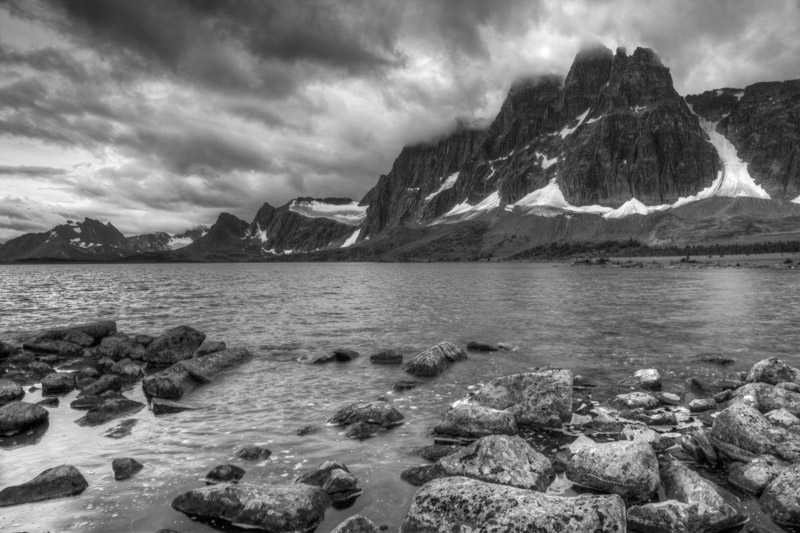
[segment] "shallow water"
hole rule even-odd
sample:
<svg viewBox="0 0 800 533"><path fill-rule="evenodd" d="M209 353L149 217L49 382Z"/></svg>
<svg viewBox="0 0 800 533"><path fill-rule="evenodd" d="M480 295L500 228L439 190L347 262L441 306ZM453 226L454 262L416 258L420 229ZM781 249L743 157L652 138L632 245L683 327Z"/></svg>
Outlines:
<svg viewBox="0 0 800 533"><path fill-rule="evenodd" d="M49 467L65 463L77 466L91 484L81 496L2 509L0 531L153 531L164 527L186 532L215 530L171 509L170 501L182 491L203 486L201 479L215 465L230 462L246 468L245 482L289 482L299 473L329 459L342 460L359 479L365 491L348 510L328 510L319 531L324 533L355 512L397 529L416 489L399 480L400 471L423 462L408 450L431 442L428 432L452 403L482 381L544 365L558 365L611 385L641 367L657 367L666 378L665 389L681 388L685 377L747 369L756 361L774 355L800 367L800 302L797 297L800 280L796 272L777 270L644 270L591 268L534 264L347 264L40 265L0 267L0 340L19 342L38 329L108 318L116 319L120 332L157 334L178 324L192 325L213 339L252 350L254 358L215 383L197 389L183 399L203 409L156 418L146 409L133 416L139 420L130 437L114 440L101 435L119 421L84 429L72 423L84 414L68 407L75 393L62 397L60 407L50 410L50 426L37 444L0 449L0 487L21 482ZM470 355L470 360L454 364L446 373L404 393L391 393L392 382L409 377L396 366L370 365L367 355L386 348L400 347L408 357L442 340L504 342L519 346L519 351ZM389 394L407 419L404 425L362 442L344 438L340 429L325 425L326 418L342 403ZM352 362L313 366L300 365L293 358L339 347L353 348L363 356ZM248 464L233 457L232 448L239 443L264 444L274 452L269 461ZM114 482L110 465L113 457L135 456L146 468L128 481ZM703 352L733 356L737 363L724 369L696 361ZM320 426L318 433L298 438L294 430L306 424ZM144 401L139 384L126 395ZM39 393L27 393L26 401L39 401Z"/></svg>

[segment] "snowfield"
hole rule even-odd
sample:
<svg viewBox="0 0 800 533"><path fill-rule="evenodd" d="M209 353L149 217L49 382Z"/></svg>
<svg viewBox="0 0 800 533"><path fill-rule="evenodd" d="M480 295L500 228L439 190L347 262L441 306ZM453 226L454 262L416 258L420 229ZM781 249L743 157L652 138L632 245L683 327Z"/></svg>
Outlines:
<svg viewBox="0 0 800 533"><path fill-rule="evenodd" d="M430 194L425 197L425 201L430 201L436 196L444 191L452 188L455 184L459 176L459 172L455 172L447 177L438 190Z"/></svg>
<svg viewBox="0 0 800 533"><path fill-rule="evenodd" d="M308 201L302 201L294 200L290 205L289 210L291 211L310 218L328 218L349 225L356 226L360 224L366 216L367 206L359 206L357 201L353 201L348 204L339 205L322 202L316 200Z"/></svg>

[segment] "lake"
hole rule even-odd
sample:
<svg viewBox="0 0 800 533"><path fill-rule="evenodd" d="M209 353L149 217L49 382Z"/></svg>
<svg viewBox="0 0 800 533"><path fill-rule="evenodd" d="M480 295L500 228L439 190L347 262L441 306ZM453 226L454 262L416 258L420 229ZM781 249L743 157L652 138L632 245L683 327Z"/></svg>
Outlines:
<svg viewBox="0 0 800 533"><path fill-rule="evenodd" d="M17 343L40 329L104 319L116 319L120 332L156 334L183 323L206 332L207 338L250 350L255 357L217 382L197 389L183 399L203 408L158 418L143 409L130 437L117 440L101 436L118 421L95 427L79 427L73 422L85 413L68 408L76 392L61 398L60 407L50 409L50 426L38 444L0 449L0 488L22 482L50 467L65 463L77 466L91 485L81 496L2 509L0 531L155 531L162 527L184 531L215 531L170 508L171 500L185 490L202 486L202 479L213 466L231 462L247 470L242 482L286 482L327 460L342 460L359 479L364 492L348 510L328 510L318 532L326 532L355 512L397 530L417 489L399 480L401 471L424 462L409 450L432 442L428 433L452 403L491 378L547 365L569 368L605 384L615 384L638 368L657 367L665 378L664 390L682 390L686 377L749 369L753 362L773 355L800 367L800 280L796 271L741 269L616 269L575 267L564 264L367 264L278 264L96 265L0 265L0 340ZM414 390L392 393L393 382L409 377L397 366L371 365L368 355L389 348L400 348L407 358L445 339L465 347L468 341L505 342L520 348L514 352L475 353ZM405 416L405 424L366 441L349 440L324 420L342 404L387 394ZM339 347L354 349L362 355L352 362L310 366L293 359ZM116 482L110 469L113 457L134 457L146 466L130 480ZM234 458L233 447L240 444L264 444L274 453L268 461L249 463ZM723 369L697 360L700 353L732 356L737 363ZM298 438L295 429L305 425L319 426L317 433ZM140 383L125 395L144 402ZM41 392L32 392L24 400L38 402Z"/></svg>

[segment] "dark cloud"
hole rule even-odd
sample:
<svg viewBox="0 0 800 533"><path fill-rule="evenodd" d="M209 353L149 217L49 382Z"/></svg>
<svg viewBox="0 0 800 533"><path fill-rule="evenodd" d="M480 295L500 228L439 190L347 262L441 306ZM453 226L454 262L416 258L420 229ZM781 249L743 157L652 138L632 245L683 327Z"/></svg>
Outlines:
<svg viewBox="0 0 800 533"><path fill-rule="evenodd" d="M57 176L65 174L66 170L60 168L33 166L4 166L0 165L0 176L6 175L21 176Z"/></svg>

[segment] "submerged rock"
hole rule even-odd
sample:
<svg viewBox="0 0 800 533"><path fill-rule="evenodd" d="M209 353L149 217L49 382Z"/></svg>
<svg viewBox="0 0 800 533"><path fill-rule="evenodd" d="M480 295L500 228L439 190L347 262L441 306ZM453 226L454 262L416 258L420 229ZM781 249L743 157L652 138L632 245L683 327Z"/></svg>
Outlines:
<svg viewBox="0 0 800 533"><path fill-rule="evenodd" d="M771 454L785 461L794 462L800 461L800 436L790 432L783 428L772 425L758 410L744 403L734 403L718 415L713 424L711 434L713 443L719 448L721 444L726 444L752 454L759 455ZM746 462L753 458L744 457Z"/></svg>
<svg viewBox="0 0 800 533"><path fill-rule="evenodd" d="M183 360L192 358L195 352L202 344L205 339L205 334L197 330L187 326L178 326L167 331L163 334L152 341L147 347L144 355L143 360L156 365L171 365Z"/></svg>
<svg viewBox="0 0 800 533"><path fill-rule="evenodd" d="M687 381L688 388L695 394L702 396L713 396L725 390L735 390L746 384L743 380L722 378L704 379L693 377Z"/></svg>
<svg viewBox="0 0 800 533"><path fill-rule="evenodd" d="M119 392L122 387L122 383L119 377L115 375L107 375L102 376L96 381L90 385L83 388L78 396L80 398L90 396L98 396L109 391L114 391Z"/></svg>
<svg viewBox="0 0 800 533"><path fill-rule="evenodd" d="M128 479L143 469L143 464L132 458L117 458L112 461L112 470L114 474L114 478L118 481Z"/></svg>
<svg viewBox="0 0 800 533"><path fill-rule="evenodd" d="M42 423L48 421L49 415L47 410L41 406L20 401L13 401L0 407L0 435L11 435Z"/></svg>
<svg viewBox="0 0 800 533"><path fill-rule="evenodd" d="M658 462L654 451L647 443L635 441L616 441L589 446L583 446L574 453L567 464L566 476L571 481L581 486L600 491L613 493L634 501L649 499L659 488L659 479Z"/></svg>
<svg viewBox="0 0 800 533"><path fill-rule="evenodd" d="M10 402L22 399L24 397L25 393L21 386L15 382L8 380L0 379L0 406L1 406Z"/></svg>
<svg viewBox="0 0 800 533"><path fill-rule="evenodd" d="M634 375L622 381L623 385L649 390L656 391L660 390L662 385L662 379L660 374L657 369L642 369L636 371Z"/></svg>
<svg viewBox="0 0 800 533"><path fill-rule="evenodd" d="M473 440L495 434L514 435L518 433L518 428L513 414L507 411L476 405L458 404L447 411L442 422L436 425L433 430L434 435L469 440Z"/></svg>
<svg viewBox="0 0 800 533"><path fill-rule="evenodd" d="M137 401L131 400L121 395L116 395L112 396L101 396L96 404L88 410L85 416L75 421L79 426L94 426L99 425L124 415L132 414L144 408L145 404Z"/></svg>
<svg viewBox="0 0 800 533"><path fill-rule="evenodd" d="M271 456L272 452L268 449L255 445L238 445L232 450L235 456L245 460L263 460L267 459Z"/></svg>
<svg viewBox="0 0 800 533"><path fill-rule="evenodd" d="M435 479L447 477L446 473L439 463L435 464L423 465L409 468L401 473L401 479L414 486L421 486Z"/></svg>
<svg viewBox="0 0 800 533"><path fill-rule="evenodd" d="M212 382L225 370L233 366L240 364L250 357L250 353L246 349L234 348L179 362L156 374L149 375L142 380L142 385L145 393L150 397L172 398L177 399L187 392L202 384Z"/></svg>
<svg viewBox="0 0 800 533"><path fill-rule="evenodd" d="M358 440L361 440L369 438L386 431L386 428L380 425L366 422L356 422L347 426L346 425L345 437Z"/></svg>
<svg viewBox="0 0 800 533"><path fill-rule="evenodd" d="M800 370L792 367L775 357L771 357L755 363L747 375L746 382L760 382L775 385L782 382L800 382Z"/></svg>
<svg viewBox="0 0 800 533"><path fill-rule="evenodd" d="M294 483L310 485L322 488L332 501L334 507L341 508L351 505L359 495L363 492L356 478L343 463L336 461L326 461L316 470L304 473L294 480Z"/></svg>
<svg viewBox="0 0 800 533"><path fill-rule="evenodd" d="M403 353L396 349L391 349L379 352L370 356L370 362L373 364L402 364L403 360Z"/></svg>
<svg viewBox="0 0 800 533"><path fill-rule="evenodd" d="M544 492L556 476L549 459L535 450L524 440L518 436L492 435L480 439L469 446L442 458L437 462L448 476L462 476L488 482Z"/></svg>
<svg viewBox="0 0 800 533"><path fill-rule="evenodd" d="M196 406L185 403L170 400L163 398L154 397L150 403L152 412L155 416L167 414L171 414L198 409Z"/></svg>
<svg viewBox="0 0 800 533"><path fill-rule="evenodd" d="M328 418L328 422L339 425L348 425L360 422L377 425L388 428L404 423L404 416L390 403L383 401L374 401L372 402L362 401L352 403L341 408Z"/></svg>
<svg viewBox="0 0 800 533"><path fill-rule="evenodd" d="M413 380L401 380L393 383L393 390L397 392L401 392L415 388L423 383L421 381Z"/></svg>
<svg viewBox="0 0 800 533"><path fill-rule="evenodd" d="M472 341L467 344L467 350L475 352L494 352L499 350L498 346L482 342Z"/></svg>
<svg viewBox="0 0 800 533"><path fill-rule="evenodd" d="M61 465L44 471L31 480L20 485L8 487L0 491L0 507L47 500L79 494L88 487L88 483L76 467L69 465Z"/></svg>
<svg viewBox="0 0 800 533"><path fill-rule="evenodd" d="M296 360L304 364L322 364L332 362L348 362L360 356L357 351L347 349L339 348L323 354L312 354L301 356Z"/></svg>
<svg viewBox="0 0 800 533"><path fill-rule="evenodd" d="M745 464L738 463L732 467L728 476L728 481L733 485L745 491L756 495L760 495L769 483L790 465L770 455L762 455Z"/></svg>
<svg viewBox="0 0 800 533"><path fill-rule="evenodd" d="M493 484L462 477L448 477L429 482L417 491L407 515L400 528L401 533L437 533L445 531L465 531L464 527L468 524L472 531L533 531L544 533L568 532L575 533L620 533L625 531L625 508L623 500L618 495L598 496L583 495L573 498L564 498L518 488Z"/></svg>
<svg viewBox="0 0 800 533"><path fill-rule="evenodd" d="M227 464L223 465L218 465L213 468L206 475L205 480L207 484L215 484L225 482L237 482L245 475L245 470L235 465Z"/></svg>
<svg viewBox="0 0 800 533"><path fill-rule="evenodd" d="M451 362L468 359L466 353L459 347L452 343L445 341L423 351L408 362L403 366L403 370L408 373L418 377L430 377L439 375L448 367Z"/></svg>
<svg viewBox="0 0 800 533"><path fill-rule="evenodd" d="M313 530L324 518L325 509L330 503L328 496L321 488L302 484L288 485L254 484L240 483L238 484L221 484L188 491L173 500L172 507L191 516L220 519L244 528L259 528L267 531L282 532L305 532Z"/></svg>
<svg viewBox="0 0 800 533"><path fill-rule="evenodd" d="M360 515L355 515L348 518L333 529L331 533L380 533L380 528L368 519Z"/></svg>
<svg viewBox="0 0 800 533"><path fill-rule="evenodd" d="M761 507L775 523L785 526L800 527L800 497L798 497L798 487L800 487L800 464L795 464L781 472L765 489L759 501Z"/></svg>
<svg viewBox="0 0 800 533"><path fill-rule="evenodd" d="M127 419L122 421L116 426L106 431L103 435L105 437L112 438L116 439L123 438L130 435L132 431L133 426L135 426L138 421L137 419Z"/></svg>
<svg viewBox="0 0 800 533"><path fill-rule="evenodd" d="M556 427L564 423L569 423L572 417L572 371L557 369L545 369L533 372L495 378L485 385L470 398L470 402L494 409L505 410L513 414L517 425L530 425L544 427Z"/></svg>

